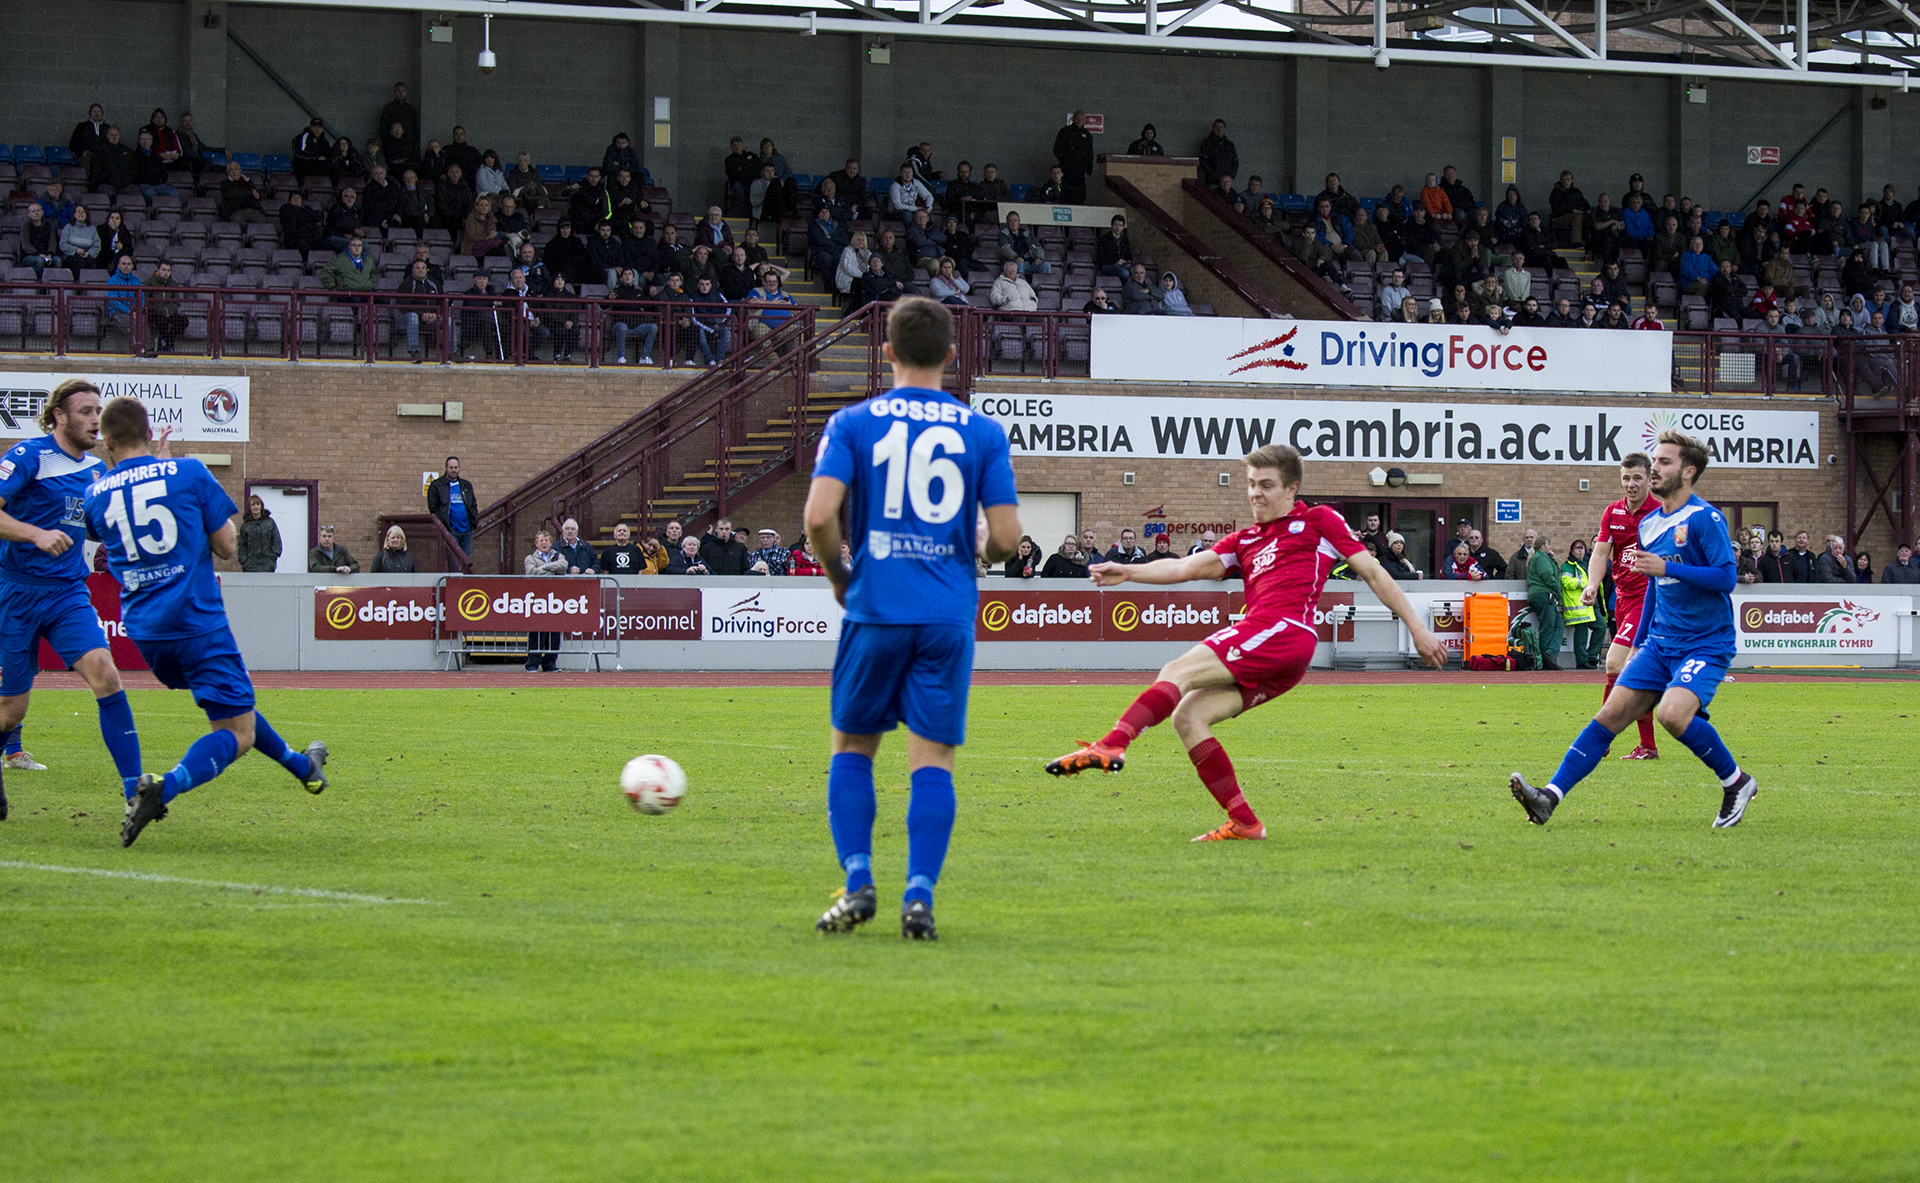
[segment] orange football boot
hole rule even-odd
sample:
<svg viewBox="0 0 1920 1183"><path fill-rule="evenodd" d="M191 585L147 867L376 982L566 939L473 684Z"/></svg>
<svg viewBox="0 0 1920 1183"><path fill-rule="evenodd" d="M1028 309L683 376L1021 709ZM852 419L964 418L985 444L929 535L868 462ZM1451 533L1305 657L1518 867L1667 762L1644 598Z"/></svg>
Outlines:
<svg viewBox="0 0 1920 1183"><path fill-rule="evenodd" d="M1125 766L1125 750L1094 742L1078 741L1081 745L1079 750L1057 758L1047 763L1044 771L1056 776L1071 776L1083 771L1094 770L1117 772Z"/></svg>
<svg viewBox="0 0 1920 1183"><path fill-rule="evenodd" d="M1231 819L1216 829L1195 837L1190 841L1201 842L1235 840L1265 840L1268 836L1264 823L1256 823L1250 827Z"/></svg>

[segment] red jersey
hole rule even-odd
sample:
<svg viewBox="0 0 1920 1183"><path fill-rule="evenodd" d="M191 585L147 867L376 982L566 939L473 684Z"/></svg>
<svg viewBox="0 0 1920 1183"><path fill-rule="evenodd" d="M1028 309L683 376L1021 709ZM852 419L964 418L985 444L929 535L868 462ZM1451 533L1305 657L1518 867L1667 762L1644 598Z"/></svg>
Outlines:
<svg viewBox="0 0 1920 1183"><path fill-rule="evenodd" d="M1628 568L1632 553L1638 546L1640 521L1660 505L1650 494L1644 501L1637 512L1630 509L1627 501L1623 498L1609 505L1603 512L1596 543L1608 543L1612 546L1611 566L1617 594L1620 600L1641 600L1644 596L1647 577Z"/></svg>
<svg viewBox="0 0 1920 1183"><path fill-rule="evenodd" d="M1238 530L1223 537L1213 548L1229 570L1240 569L1245 579L1248 620L1269 622L1292 621L1311 629L1324 583L1341 560L1365 549L1339 512L1327 506L1309 506L1297 499L1291 512L1271 522Z"/></svg>

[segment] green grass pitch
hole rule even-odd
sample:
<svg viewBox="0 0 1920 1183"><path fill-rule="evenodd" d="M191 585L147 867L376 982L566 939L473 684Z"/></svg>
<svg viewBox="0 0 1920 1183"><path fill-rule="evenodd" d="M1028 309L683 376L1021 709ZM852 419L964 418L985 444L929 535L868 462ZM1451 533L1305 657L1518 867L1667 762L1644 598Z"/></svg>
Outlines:
<svg viewBox="0 0 1920 1183"><path fill-rule="evenodd" d="M903 944L894 917L904 857L905 759L897 737L883 752L876 857L883 912L865 932L824 940L811 927L838 880L824 817L824 690L269 691L261 704L291 743L329 739L334 787L315 799L259 755L184 798L128 852L117 846L120 801L84 694L38 694L27 737L52 772L6 776L15 811L0 833L0 1176L17 1181L835 1180L1912 1180L1920 1177L1920 909L1914 877L1920 686L1731 683L1714 717L1763 790L1740 828L1710 831L1718 789L1676 741L1657 764L1606 763L1544 830L1528 826L1504 785L1512 768L1544 778L1599 699L1598 685L1315 686L1221 728L1271 842L1189 845L1220 818L1167 727L1143 737L1120 776L1055 782L1039 766L1077 738L1099 735L1132 695L1125 687L976 690L936 945ZM681 760L692 788L674 815L641 818L617 794L620 764L646 750ZM203 727L186 694L134 694L149 767L165 767ZM105 878L49 868L133 871L165 879Z"/></svg>

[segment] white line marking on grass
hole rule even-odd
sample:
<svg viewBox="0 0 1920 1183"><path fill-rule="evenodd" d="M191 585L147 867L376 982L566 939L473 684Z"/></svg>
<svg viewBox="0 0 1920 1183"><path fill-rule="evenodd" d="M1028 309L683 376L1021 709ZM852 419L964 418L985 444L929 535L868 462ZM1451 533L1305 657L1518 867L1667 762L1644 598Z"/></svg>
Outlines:
<svg viewBox="0 0 1920 1183"><path fill-rule="evenodd" d="M288 895L371 904L438 904L436 900L388 897L309 888L204 880L170 876L157 873L52 865L0 859L0 868L55 873L81 875L155 883L186 885L257 894Z"/></svg>

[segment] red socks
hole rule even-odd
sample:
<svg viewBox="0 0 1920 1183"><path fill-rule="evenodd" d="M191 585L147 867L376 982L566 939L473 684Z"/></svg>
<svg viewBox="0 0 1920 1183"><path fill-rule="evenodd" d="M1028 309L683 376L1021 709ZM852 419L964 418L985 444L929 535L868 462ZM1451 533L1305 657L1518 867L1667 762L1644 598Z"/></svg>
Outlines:
<svg viewBox="0 0 1920 1183"><path fill-rule="evenodd" d="M1650 712L1637 720L1640 746L1649 749L1657 750L1656 736L1652 713ZM1606 680L1603 695L1603 702L1611 693L1617 679L1615 676L1609 675Z"/></svg>
<svg viewBox="0 0 1920 1183"><path fill-rule="evenodd" d="M1202 782L1232 820L1247 826L1259 825L1259 819L1247 802L1238 785L1231 761L1217 740L1209 738L1187 752Z"/></svg>
<svg viewBox="0 0 1920 1183"><path fill-rule="evenodd" d="M1157 681L1142 692L1123 714L1113 729L1099 742L1103 745L1124 750L1141 732L1166 720L1180 702L1181 694L1177 686L1171 682Z"/></svg>

